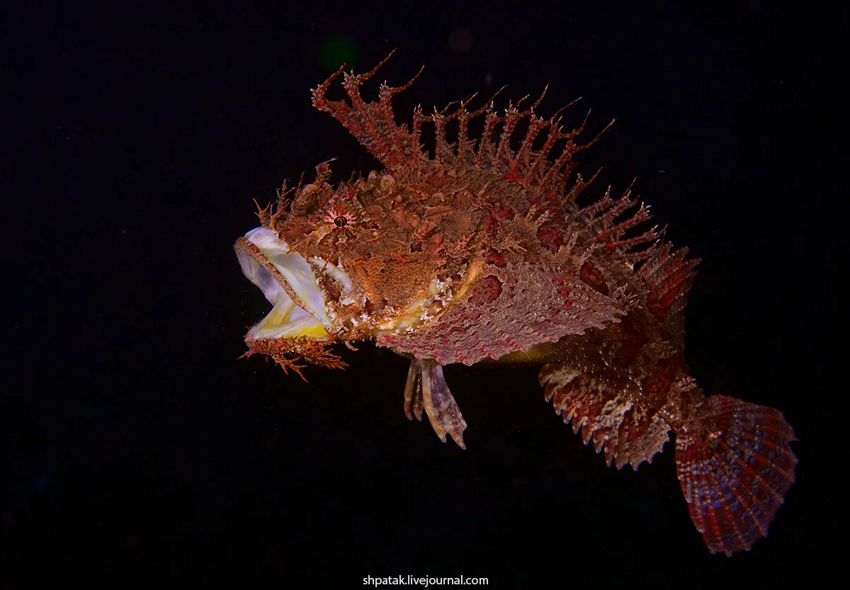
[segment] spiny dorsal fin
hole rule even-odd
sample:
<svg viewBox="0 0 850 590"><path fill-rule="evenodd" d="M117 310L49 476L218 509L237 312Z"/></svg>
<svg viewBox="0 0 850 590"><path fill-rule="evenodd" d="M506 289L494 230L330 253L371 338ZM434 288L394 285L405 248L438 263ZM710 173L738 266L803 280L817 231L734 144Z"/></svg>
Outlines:
<svg viewBox="0 0 850 590"><path fill-rule="evenodd" d="M576 143L575 138L584 131L587 117L576 130L563 131L560 110L547 119L539 118L533 111L545 94L545 90L534 104L522 111L510 103L502 115L497 114L492 100L480 109L471 112L466 108L473 97L461 102L454 112L446 115L447 108L425 117L419 107L415 110L411 130L395 122L391 101L392 97L408 88L420 73L401 87L391 87L384 82L380 88L378 101L364 101L359 89L390 57L392 53L369 72L357 75L344 72L344 65L313 91L313 105L320 110L327 112L339 121L380 161L392 172L407 167L425 172L432 167L454 167L477 168L496 172L505 178L538 187L543 192L574 199L578 193L576 189L566 191L568 180L575 166L574 155L592 145L607 128L587 143ZM434 123L436 149L433 158L421 150L421 123ZM344 77L342 85L350 100L329 100L326 95L332 83L342 73ZM468 137L468 124L471 119L484 114L484 129L479 140ZM527 118L529 125L516 151L510 146L517 123ZM449 142L446 137L446 124L456 117L459 123L457 142ZM544 144L537 150L532 149L532 144L545 132ZM556 150L556 143L562 140L564 145ZM494 140L499 123L503 127Z"/></svg>

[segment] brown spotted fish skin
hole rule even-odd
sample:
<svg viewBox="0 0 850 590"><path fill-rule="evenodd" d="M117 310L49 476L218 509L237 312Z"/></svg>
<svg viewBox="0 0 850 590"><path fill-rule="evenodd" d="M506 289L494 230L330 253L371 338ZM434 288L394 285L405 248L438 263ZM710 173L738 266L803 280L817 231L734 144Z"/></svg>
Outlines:
<svg viewBox="0 0 850 590"><path fill-rule="evenodd" d="M391 98L408 87L381 84L375 101L361 97L360 87L385 63L360 76L340 70L312 91L314 106L338 119L385 168L337 186L329 184L329 164L318 165L316 180L291 191L281 190L277 205L260 211L261 223L292 251L312 263L328 317L322 337L247 338L249 354L261 353L300 373L304 362L331 367L345 366L329 349L334 344L369 339L412 360L403 398L407 418L427 416L441 440L450 435L463 449L466 424L442 374L444 364L542 365L539 382L557 414L612 464L636 468L662 450L671 433L675 436L677 472L694 523L711 551L733 555L767 535L768 527L794 480L793 431L779 411L721 395L705 397L691 376L684 358L684 307L698 261L663 240L656 229L648 226L649 210L627 191L622 196L589 198L584 190L591 183L575 172L575 154L597 141L577 142L586 125L564 132L560 112L546 119L535 114L540 100L524 109L521 102L497 113L491 101L476 111L468 110L471 99L426 116L417 107L410 125L396 123ZM242 237L236 251L273 269ZM470 138L467 125L474 117L484 117L481 138ZM334 100L327 97L340 73L346 97ZM434 154L422 148L423 128L434 134ZM328 266L346 274L343 281L329 279ZM275 277L300 306L292 286Z"/></svg>

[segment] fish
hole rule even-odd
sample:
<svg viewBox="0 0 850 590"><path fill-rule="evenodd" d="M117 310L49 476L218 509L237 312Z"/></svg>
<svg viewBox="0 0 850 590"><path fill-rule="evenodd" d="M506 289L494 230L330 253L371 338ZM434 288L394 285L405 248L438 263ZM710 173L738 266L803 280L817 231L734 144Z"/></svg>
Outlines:
<svg viewBox="0 0 850 590"><path fill-rule="evenodd" d="M693 523L711 553L733 554L748 550L764 536L795 479L794 431L780 411L723 395L705 395L690 373L684 357L684 308L699 260L687 257L687 248L675 248L650 220L649 208L632 195L632 187L613 197L610 186L600 197L586 190L599 173L586 179L576 168L576 154L596 143L602 132L583 142L588 116L576 129L566 130L561 110L546 118L536 113L544 94L526 109L524 99L497 111L493 99L470 111L475 95L427 115L417 106L410 125L397 123L391 100L420 76L396 88L382 82L375 99L364 98L360 88L389 60L389 55L370 71L359 75L342 67L311 91L313 107L337 119L384 167L333 185L330 181L330 161L318 164L314 181L278 189L276 202L258 208L259 225L235 241L235 251L244 275L261 290L273 309L246 333L247 356L266 355L285 371L301 375L308 364L340 370L347 365L332 347L369 340L411 360L404 391L404 412L409 420L427 418L442 443L449 437L464 450L467 424L443 374L445 365L540 366L539 381L546 401L573 431L618 469L651 461L674 435L677 476ZM327 96L339 76L345 96L335 101ZM433 129L433 149L424 148L422 133ZM474 119L484 126L476 138L468 129Z"/></svg>

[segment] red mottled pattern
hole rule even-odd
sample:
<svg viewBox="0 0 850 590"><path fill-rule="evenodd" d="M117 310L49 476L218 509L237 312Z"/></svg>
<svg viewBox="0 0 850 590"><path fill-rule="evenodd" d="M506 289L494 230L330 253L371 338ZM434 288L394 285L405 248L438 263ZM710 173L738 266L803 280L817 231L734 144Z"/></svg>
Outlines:
<svg viewBox="0 0 850 590"><path fill-rule="evenodd" d="M615 358L615 362L617 366L631 366L636 360L647 340L647 336L636 324L634 315L630 314L623 319L620 325L620 336L618 349Z"/></svg>
<svg viewBox="0 0 850 590"><path fill-rule="evenodd" d="M584 282L596 290L605 295L609 294L608 286L600 270L590 262L586 262L582 265L580 275L583 282Z"/></svg>
<svg viewBox="0 0 850 590"><path fill-rule="evenodd" d="M682 359L678 356L659 361L651 374L642 380L641 385L642 390L646 392L655 394L664 393L670 390L672 385L686 368Z"/></svg>

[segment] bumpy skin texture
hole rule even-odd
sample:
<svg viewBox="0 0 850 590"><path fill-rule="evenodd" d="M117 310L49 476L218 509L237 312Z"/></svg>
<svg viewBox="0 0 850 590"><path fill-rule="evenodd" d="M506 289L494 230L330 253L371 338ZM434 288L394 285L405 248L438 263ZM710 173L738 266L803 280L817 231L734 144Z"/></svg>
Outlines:
<svg viewBox="0 0 850 590"><path fill-rule="evenodd" d="M327 348L331 343L371 339L412 359L405 395L405 412L421 420L423 408L442 441L448 433L462 448L466 424L443 378L442 365L460 363L542 364L540 382L558 414L618 468L651 460L675 432L678 473L694 524L713 553L747 550L763 535L794 479L793 431L778 411L721 396L705 398L689 374L683 353L683 309L697 261L685 259L687 251L663 242L655 228L645 229L649 211L625 193L620 199L606 195L588 203L581 193L589 183L574 173L574 154L590 145L574 142L583 129L563 132L558 115L545 119L511 105L500 116L491 103L472 113L466 103L425 117L417 108L410 129L395 122L390 98L411 84L398 88L381 85L377 101L365 102L359 88L378 68L364 75L343 74L347 100L330 100L326 95L342 69L313 91L313 106L334 116L385 166L385 170L332 187L327 164L319 165L314 183L280 192L277 207L260 211L261 223L306 260L322 260L347 272L352 284L343 294L338 283L317 271L332 326L327 337L249 340L250 353L269 354L285 368L299 369L296 359L336 368L342 364ZM434 126L436 147L433 157L420 148L423 122ZM467 136L468 121L483 115L485 128L479 141ZM456 118L458 131L452 144L446 139L446 123ZM525 118L528 131L514 138L517 122Z"/></svg>

